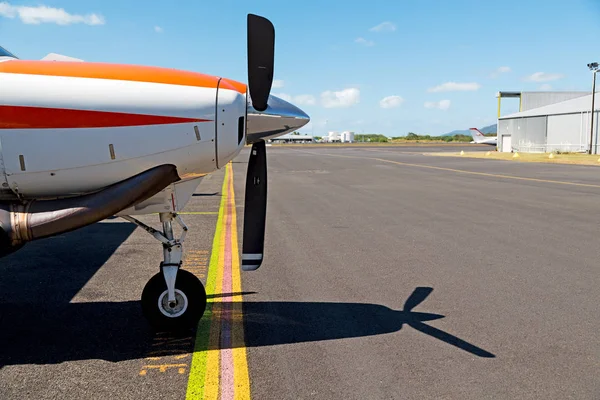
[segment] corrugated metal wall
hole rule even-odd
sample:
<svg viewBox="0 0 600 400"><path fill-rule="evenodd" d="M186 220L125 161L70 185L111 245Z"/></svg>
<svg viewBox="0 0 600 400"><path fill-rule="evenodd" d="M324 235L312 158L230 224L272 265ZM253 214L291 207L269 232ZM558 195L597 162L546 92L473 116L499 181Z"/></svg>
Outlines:
<svg viewBox="0 0 600 400"><path fill-rule="evenodd" d="M550 152L554 151L571 152L587 151L589 147L590 121L590 112L584 113L517 118L499 120L498 131L499 151L508 151L501 147L502 136L511 135L511 146L514 151L527 152ZM594 154L600 154L600 140L599 136L600 128L598 122L600 112L596 112L594 122L594 137L593 142L596 149Z"/></svg>
<svg viewBox="0 0 600 400"><path fill-rule="evenodd" d="M569 151L580 151L588 149L589 135L589 113L576 113L578 114L555 115L548 116L548 121L547 152L558 151L566 152Z"/></svg>
<svg viewBox="0 0 600 400"><path fill-rule="evenodd" d="M580 97L591 94L587 92L522 92L521 97L521 111L526 111L532 109Z"/></svg>
<svg viewBox="0 0 600 400"><path fill-rule="evenodd" d="M512 141L512 146L516 151L529 152L542 152L545 150L546 142L546 127L547 117L543 116L541 117L519 118L504 120L508 122L508 130L511 131Z"/></svg>

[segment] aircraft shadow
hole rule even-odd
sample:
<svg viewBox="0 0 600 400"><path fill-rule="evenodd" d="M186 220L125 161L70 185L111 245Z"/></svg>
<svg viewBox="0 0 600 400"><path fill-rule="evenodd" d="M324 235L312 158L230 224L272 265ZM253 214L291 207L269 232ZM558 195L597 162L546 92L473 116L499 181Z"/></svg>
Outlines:
<svg viewBox="0 0 600 400"><path fill-rule="evenodd" d="M159 349L152 346L155 335L142 315L139 301L73 303L69 302L135 229L135 225L127 223L97 223L73 232L27 244L25 248L0 260L0 362L0 366L22 364L52 364L75 360L101 359L113 362L147 357L150 350L159 350L166 356L192 350L192 334L188 332L189 348L165 346ZM402 310L394 310L381 305L364 303L245 301L241 303L222 302L229 294L209 294L214 308L217 324L230 319L232 325L244 323L245 343L215 343L205 346L210 349L243 346L254 347L355 338L394 333L407 326L477 356L491 358L495 355L462 339L424 323L444 316L412 311L432 292L431 288L419 287L408 297ZM235 310L244 310L244 319L236 318ZM235 295L250 295L255 292L243 292Z"/></svg>
<svg viewBox="0 0 600 400"><path fill-rule="evenodd" d="M148 357L153 334L142 317L138 301L125 302L75 303L58 309L50 305L36 304L23 304L3 309L3 331L0 336L0 365L27 364L51 364L74 360L100 359L114 362ZM479 357L494 358L494 354L455 336L424 323L444 317L437 314L414 312L409 305L402 310L393 310L382 305L361 303L289 302L260 302L246 301L242 303L213 303L213 311L219 311L215 320L220 324L226 319L232 320L232 330L236 329L235 325L244 323L245 341L226 345L215 343L196 348L197 351L241 347L257 347L364 337L398 332L406 325L455 347ZM174 355L192 351L193 342L189 339L184 346L173 347L168 345L151 348L164 356ZM228 311L233 311L241 307L244 311L244 319L227 317ZM195 337L188 333L187 338Z"/></svg>
<svg viewBox="0 0 600 400"><path fill-rule="evenodd" d="M114 337L102 337L102 333L111 329L99 327L92 319L98 318L109 326L118 321L110 316L111 308L94 302L87 308L76 303L70 304L71 300L137 227L132 223L105 223L101 222L64 234L26 244L22 249L0 260L0 337L0 366L8 364L33 362L50 363L68 359L77 359L76 352L89 353L85 348L100 340L114 340ZM118 308L128 311L131 319L135 318L139 305L116 304ZM120 320L121 325L127 321Z"/></svg>

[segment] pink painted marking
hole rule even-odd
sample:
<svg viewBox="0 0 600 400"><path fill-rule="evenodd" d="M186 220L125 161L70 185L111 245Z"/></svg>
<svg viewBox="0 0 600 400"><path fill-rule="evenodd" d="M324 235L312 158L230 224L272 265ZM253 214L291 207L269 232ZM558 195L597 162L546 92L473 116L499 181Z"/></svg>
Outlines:
<svg viewBox="0 0 600 400"><path fill-rule="evenodd" d="M222 303L223 310L221 324L221 388L221 400L229 400L234 398L234 366L232 350L232 300L230 296L222 298ZM225 238L224 261L224 270L221 293L232 293L232 229L237 229L232 226L232 216L233 210L231 185L228 185L228 203L226 207Z"/></svg>

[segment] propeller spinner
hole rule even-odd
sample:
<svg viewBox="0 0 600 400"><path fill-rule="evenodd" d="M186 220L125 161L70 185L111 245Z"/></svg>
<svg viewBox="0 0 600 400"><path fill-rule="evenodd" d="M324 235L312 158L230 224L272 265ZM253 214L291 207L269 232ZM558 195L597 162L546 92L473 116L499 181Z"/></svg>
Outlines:
<svg viewBox="0 0 600 400"><path fill-rule="evenodd" d="M263 259L267 197L267 169L265 140L272 137L276 137L306 125L310 120L309 116L293 105L270 94L273 79L275 30L273 25L268 19L252 14L248 14L248 84L251 101L248 105L247 128L246 143L252 144L246 178L243 237L242 252L242 270L247 271L259 269Z"/></svg>

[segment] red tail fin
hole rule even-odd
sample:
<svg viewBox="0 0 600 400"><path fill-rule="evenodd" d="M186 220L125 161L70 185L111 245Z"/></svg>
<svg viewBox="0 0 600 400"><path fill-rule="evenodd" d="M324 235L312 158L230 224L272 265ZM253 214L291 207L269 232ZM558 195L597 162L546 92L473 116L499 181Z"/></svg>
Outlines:
<svg viewBox="0 0 600 400"><path fill-rule="evenodd" d="M476 131L473 133L477 136L484 136L484 134L476 128L470 128L471 131Z"/></svg>

